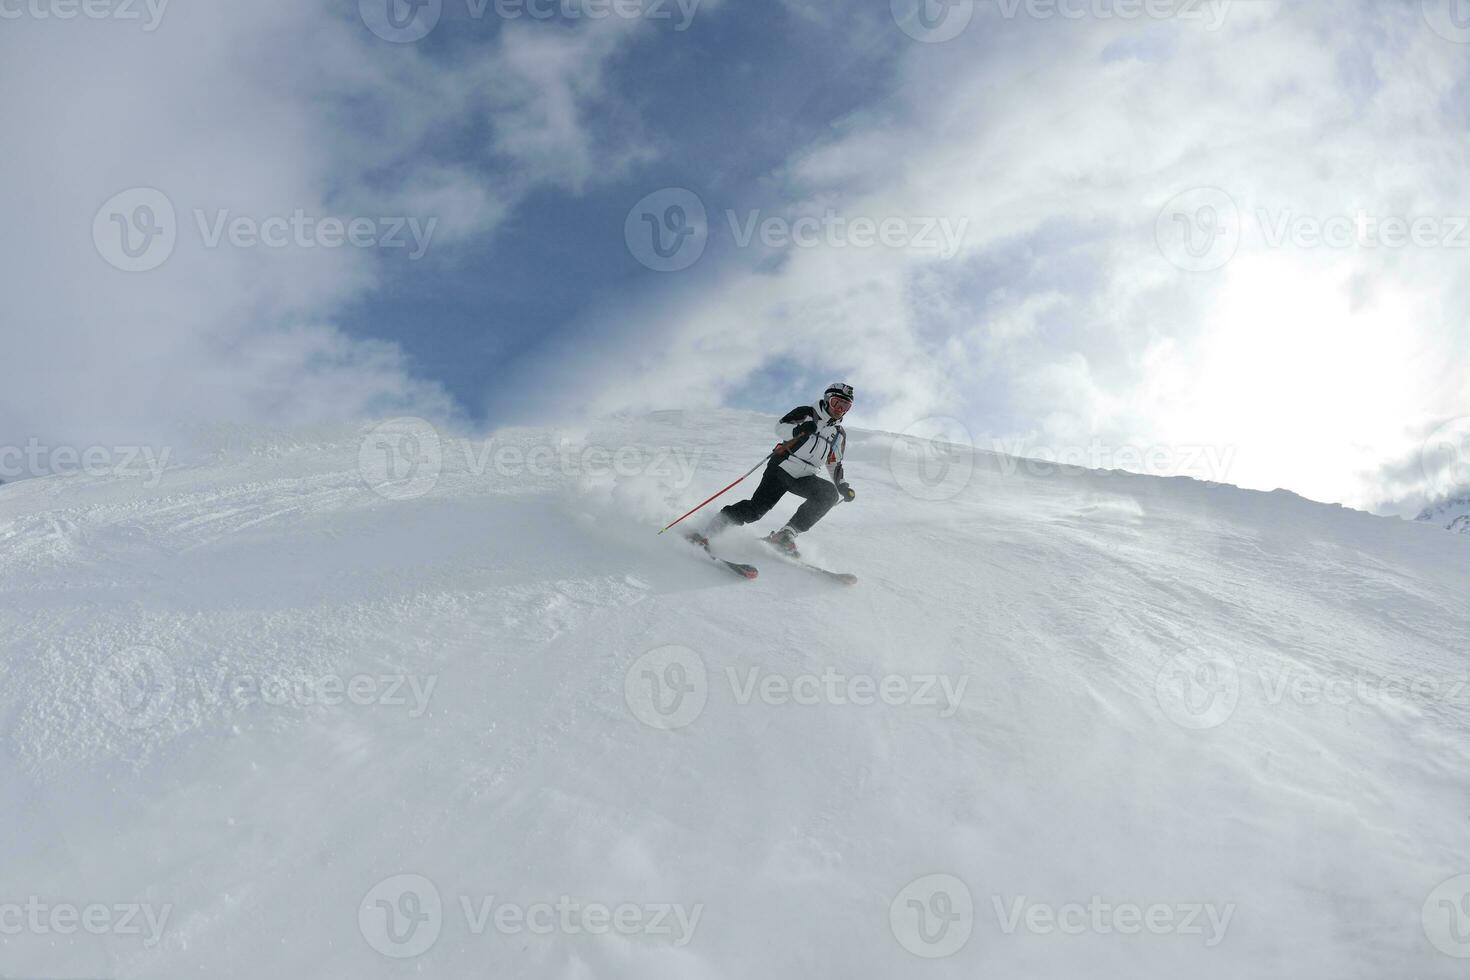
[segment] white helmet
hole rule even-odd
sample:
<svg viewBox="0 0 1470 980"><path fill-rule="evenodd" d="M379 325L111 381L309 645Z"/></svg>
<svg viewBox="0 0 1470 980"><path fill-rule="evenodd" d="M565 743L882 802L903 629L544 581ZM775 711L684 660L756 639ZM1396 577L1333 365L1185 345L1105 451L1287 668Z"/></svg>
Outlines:
<svg viewBox="0 0 1470 980"><path fill-rule="evenodd" d="M851 407L853 400L853 388L849 383L835 382L826 387L819 408L829 416L840 420ZM837 407L831 403L835 400L840 404L840 410L833 410Z"/></svg>

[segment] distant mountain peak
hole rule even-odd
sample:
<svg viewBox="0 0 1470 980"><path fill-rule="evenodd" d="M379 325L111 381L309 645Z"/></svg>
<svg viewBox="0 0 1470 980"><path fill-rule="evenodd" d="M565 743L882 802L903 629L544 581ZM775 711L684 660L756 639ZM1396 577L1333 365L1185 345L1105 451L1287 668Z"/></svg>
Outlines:
<svg viewBox="0 0 1470 980"><path fill-rule="evenodd" d="M1470 533L1470 488L1462 488L1436 503L1426 508L1417 516L1416 520L1433 523L1459 533Z"/></svg>

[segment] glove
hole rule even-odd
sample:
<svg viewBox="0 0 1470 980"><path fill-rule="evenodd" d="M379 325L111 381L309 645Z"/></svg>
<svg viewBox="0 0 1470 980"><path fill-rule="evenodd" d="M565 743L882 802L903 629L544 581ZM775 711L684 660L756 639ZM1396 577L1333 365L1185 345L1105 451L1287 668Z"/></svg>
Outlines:
<svg viewBox="0 0 1470 980"><path fill-rule="evenodd" d="M852 502L855 498L855 492L847 482L842 482L837 485L837 489L840 496L847 502Z"/></svg>

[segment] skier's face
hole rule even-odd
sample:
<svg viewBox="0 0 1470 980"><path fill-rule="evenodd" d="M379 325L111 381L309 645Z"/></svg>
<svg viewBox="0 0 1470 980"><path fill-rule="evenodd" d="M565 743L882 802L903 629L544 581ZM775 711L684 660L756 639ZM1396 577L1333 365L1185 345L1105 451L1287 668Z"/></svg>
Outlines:
<svg viewBox="0 0 1470 980"><path fill-rule="evenodd" d="M839 395L829 395L827 401L827 406L829 414L833 417L839 419L843 418L851 407L852 401Z"/></svg>

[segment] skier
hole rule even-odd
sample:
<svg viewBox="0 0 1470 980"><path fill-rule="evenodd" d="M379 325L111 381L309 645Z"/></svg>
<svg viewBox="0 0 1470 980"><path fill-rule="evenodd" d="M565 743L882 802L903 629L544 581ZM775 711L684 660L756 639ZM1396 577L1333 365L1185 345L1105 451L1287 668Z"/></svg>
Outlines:
<svg viewBox="0 0 1470 980"><path fill-rule="evenodd" d="M742 525L761 519L788 491L805 499L784 527L765 538L768 543L793 556L797 555L795 536L810 529L840 498L851 502L856 493L844 480L842 461L847 439L841 423L852 404L853 388L847 383L831 383L815 406L799 406L782 417L775 428L782 442L776 447L752 498L724 507L696 539L702 543L732 525Z"/></svg>

